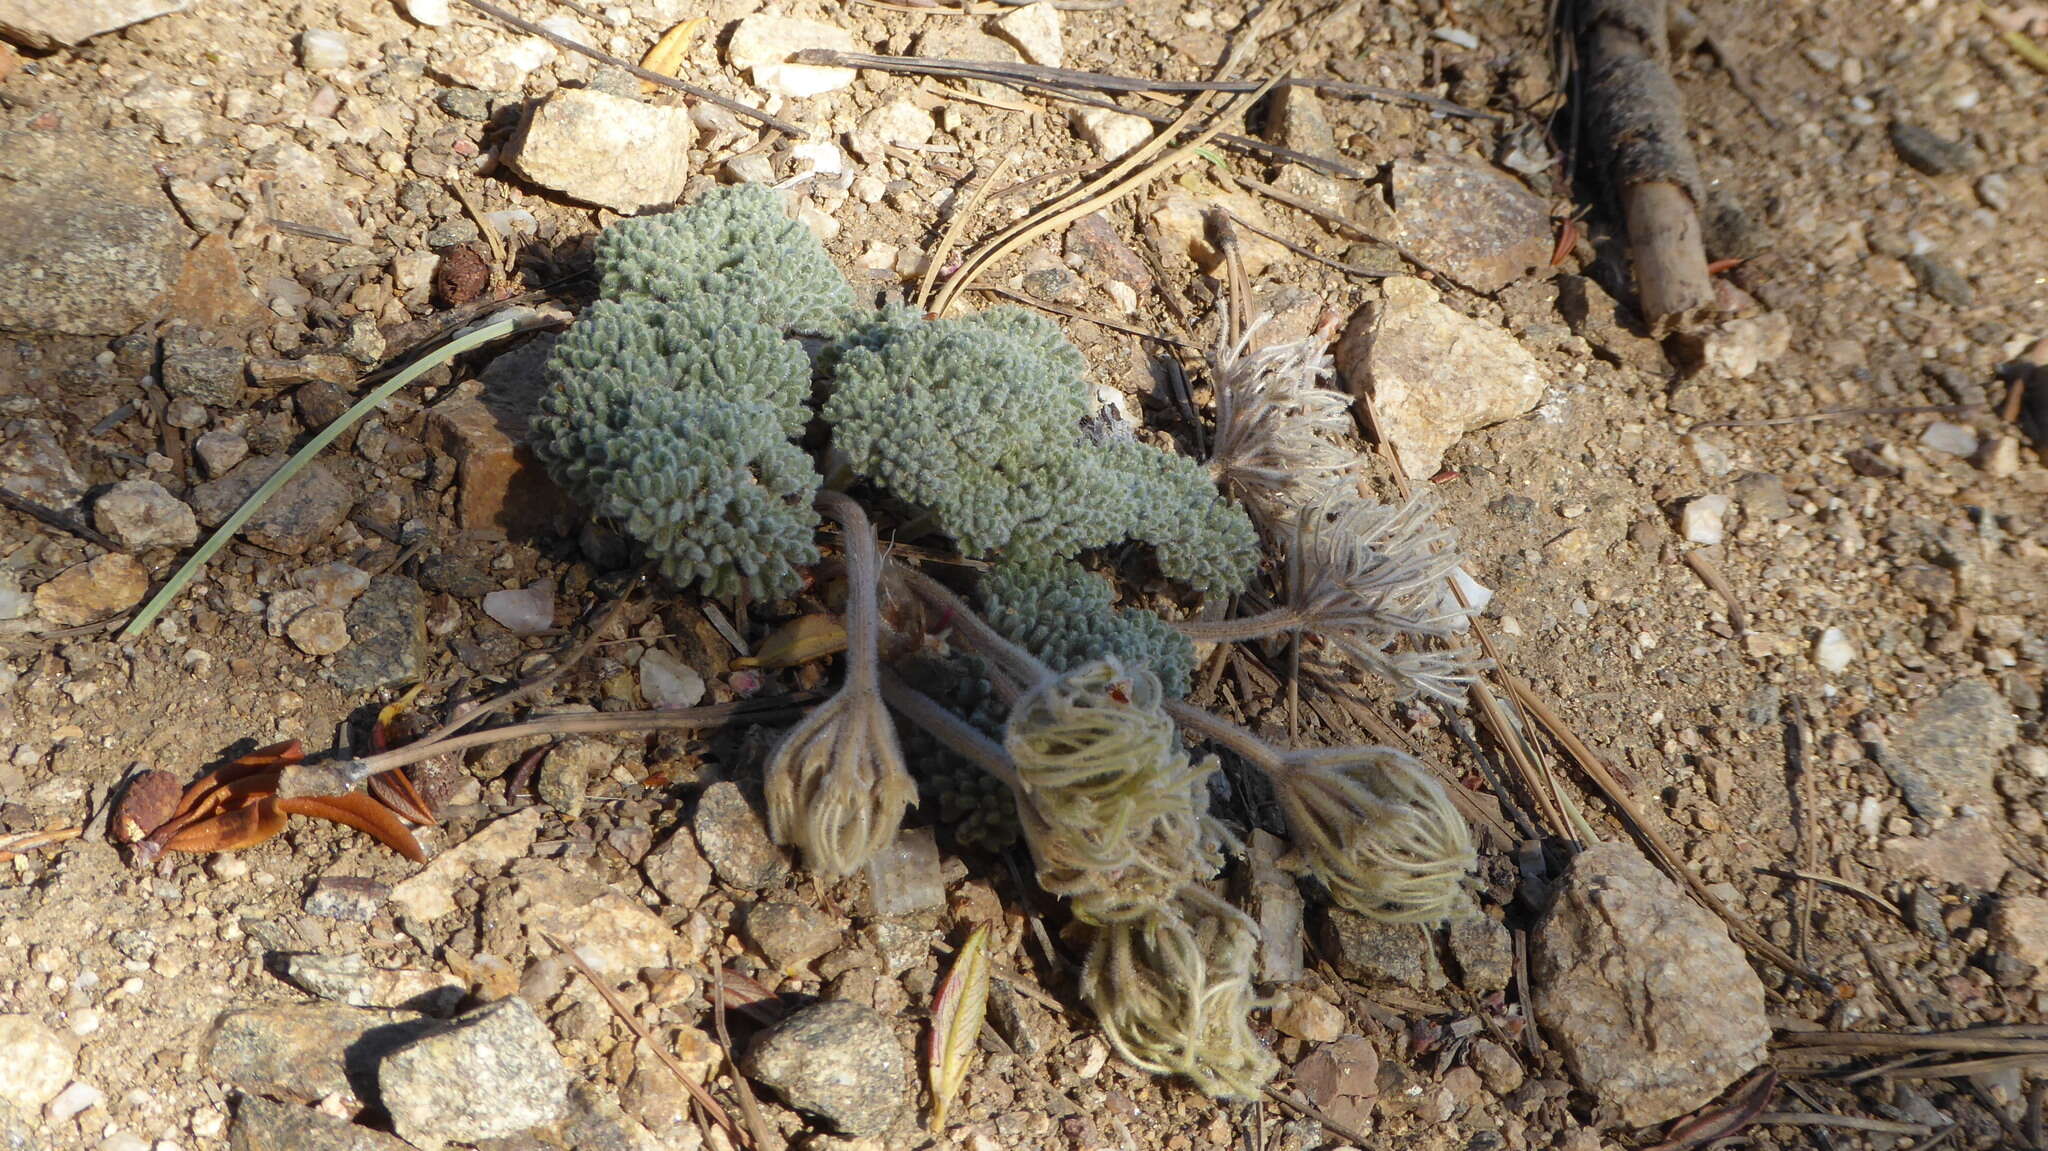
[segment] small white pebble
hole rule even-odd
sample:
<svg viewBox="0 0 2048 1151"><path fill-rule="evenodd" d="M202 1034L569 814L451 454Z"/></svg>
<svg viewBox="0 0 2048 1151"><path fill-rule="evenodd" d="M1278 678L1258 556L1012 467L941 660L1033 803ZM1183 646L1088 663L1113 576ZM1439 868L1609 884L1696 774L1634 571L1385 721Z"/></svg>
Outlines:
<svg viewBox="0 0 2048 1151"><path fill-rule="evenodd" d="M419 24L431 27L442 27L451 23L452 17L448 0L402 0L407 17Z"/></svg>
<svg viewBox="0 0 2048 1151"><path fill-rule="evenodd" d="M1466 30L1450 27L1438 27L1431 30L1432 38L1470 50L1478 48L1479 42L1476 36Z"/></svg>
<svg viewBox="0 0 2048 1151"><path fill-rule="evenodd" d="M554 619L554 586L551 580L541 580L522 588L492 592L483 597L482 608L486 615L518 636L536 634L552 628Z"/></svg>
<svg viewBox="0 0 2048 1151"><path fill-rule="evenodd" d="M105 1100L104 1092L84 1082L73 1081L45 1106L45 1113L53 1122L65 1122L88 1110L101 1105Z"/></svg>
<svg viewBox="0 0 2048 1151"><path fill-rule="evenodd" d="M1814 659L1821 669L1832 674L1845 670L1856 660L1858 653L1855 645L1841 629L1831 627L1824 630L1816 642L1814 650Z"/></svg>
<svg viewBox="0 0 2048 1151"><path fill-rule="evenodd" d="M300 61L303 67L312 71L321 71L342 68L347 64L349 51L348 38L341 33L322 29L307 29L301 33L299 40Z"/></svg>
<svg viewBox="0 0 2048 1151"><path fill-rule="evenodd" d="M1724 536L1724 520L1731 501L1726 495L1713 494L1699 497L1689 502L1681 513L1681 532L1688 541L1709 546L1719 544Z"/></svg>
<svg viewBox="0 0 2048 1151"><path fill-rule="evenodd" d="M1944 421L1936 421L1928 426L1920 438L1922 445L1932 450L1960 457L1968 457L1976 453L1979 443L1977 433L1971 427Z"/></svg>
<svg viewBox="0 0 2048 1151"><path fill-rule="evenodd" d="M642 695L650 708L675 709L692 707L703 700L707 685L699 673L673 656L658 649L650 649L642 655L638 668Z"/></svg>
<svg viewBox="0 0 2048 1151"><path fill-rule="evenodd" d="M1996 435L1986 439L1976 454L1975 462L1989 477L2001 479L2010 477L2018 472L2021 461L2019 440L2012 435Z"/></svg>

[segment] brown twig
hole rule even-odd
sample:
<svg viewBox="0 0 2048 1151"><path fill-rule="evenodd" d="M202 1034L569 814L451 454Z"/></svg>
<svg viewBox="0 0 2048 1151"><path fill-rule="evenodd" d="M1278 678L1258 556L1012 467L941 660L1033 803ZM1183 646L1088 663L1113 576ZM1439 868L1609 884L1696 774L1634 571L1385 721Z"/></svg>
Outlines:
<svg viewBox="0 0 2048 1151"><path fill-rule="evenodd" d="M1328 1132L1355 1146L1364 1147L1373 1145L1367 1137L1335 1119L1310 1100L1297 1101L1269 1086L1265 1090L1265 1096L1295 1115L1312 1120L1319 1124Z"/></svg>
<svg viewBox="0 0 2048 1151"><path fill-rule="evenodd" d="M0 504L112 552L125 551L117 542L73 517L20 496L6 488L0 486Z"/></svg>
<svg viewBox="0 0 2048 1151"><path fill-rule="evenodd" d="M673 1055L649 1033L618 998L612 989L573 950L551 934L542 931L540 936L572 965L589 983L638 1040L650 1050L715 1123L735 1138L745 1138L746 1134L735 1125L720 1104L703 1087L691 1079Z"/></svg>
<svg viewBox="0 0 2048 1151"><path fill-rule="evenodd" d="M1604 798L1622 813L1630 828L1662 869L1682 883L1700 903L1723 920L1733 936L1749 950L1816 988L1832 990L1832 984L1759 933L1747 916L1738 916L1719 899L1658 833L1603 761L1574 736L1568 740L1563 738L1568 729L1547 724ZM1500 677L1525 708L1540 717L1556 718L1528 686L1513 675L1502 672Z"/></svg>
<svg viewBox="0 0 2048 1151"><path fill-rule="evenodd" d="M1758 1115L1754 1122L1760 1126L1771 1125L1812 1126L1861 1131L1879 1134L1915 1135L1929 1135L1934 1129L1922 1124L1849 1116L1803 1112L1765 1112Z"/></svg>
<svg viewBox="0 0 2048 1151"><path fill-rule="evenodd" d="M1332 95L1417 104L1456 118L1498 119L1498 115L1423 93L1326 78L1280 77L1268 82L1226 79L1189 81L1127 76L1022 63L941 58L897 57L822 49L809 49L793 54L791 62L985 80L1013 85L1061 89L1085 89L1124 93L1247 93L1272 85L1308 87Z"/></svg>
<svg viewBox="0 0 2048 1151"><path fill-rule="evenodd" d="M829 66L866 67L1003 83L1062 102L1108 110L1166 125L1180 118L1176 114L1129 106L1057 85L1032 81L1009 73L1008 69L1038 67L991 62L883 57L866 57L862 54L813 49L797 53L792 59L800 63L817 63ZM1297 151L1253 137L1219 131L1214 138L1217 144L1236 150L1255 153L1348 179L1369 180L1373 174L1341 160ZM890 63L900 60L917 67L890 68ZM1220 89L1206 89L1198 94L1211 95ZM965 71L941 70L960 68Z"/></svg>
<svg viewBox="0 0 2048 1151"><path fill-rule="evenodd" d="M1216 210L1228 217L1232 222L1301 256L1356 278L1377 280L1386 278L1390 273L1351 264L1325 256L1304 245L1300 244L1252 222L1220 206Z"/></svg>
<svg viewBox="0 0 2048 1151"><path fill-rule="evenodd" d="M1078 321L1091 323L1119 332L1166 345L1193 350L1193 345L1173 337L1088 313L1075 308L1000 286L976 284L974 290L993 295L1030 307Z"/></svg>
<svg viewBox="0 0 2048 1151"><path fill-rule="evenodd" d="M485 217L480 206L472 198L459 180L452 180L448 185L451 191L482 234L492 254L494 268L501 274L509 271L506 250L495 228Z"/></svg>
<svg viewBox="0 0 2048 1151"><path fill-rule="evenodd" d="M1735 629L1737 639L1748 635L1748 621L1746 613L1734 590L1716 565L1701 551L1686 551L1680 553L1682 561L1697 574L1706 585L1722 599L1727 610L1729 623Z"/></svg>
<svg viewBox="0 0 2048 1151"><path fill-rule="evenodd" d="M1813 827L1815 795L1811 758L1812 733L1807 717L1804 701L1795 697L1785 704L1785 713L1788 771L1794 786L1794 827L1800 870L1810 873L1817 870L1817 842ZM1812 929L1813 900L1810 887L1798 883L1792 890L1793 914L1792 954L1803 963L1807 962Z"/></svg>
<svg viewBox="0 0 2048 1151"><path fill-rule="evenodd" d="M0 836L0 862L9 862L21 855L40 848L74 840L82 836L84 828L77 826L58 829L13 833Z"/></svg>
<svg viewBox="0 0 2048 1151"><path fill-rule="evenodd" d="M721 1050L728 1064L733 1070L733 1081L742 1116L755 1147L765 1149L776 1145L767 1122L744 1076L739 1071L726 1021L726 1003L723 962L715 959L712 965L714 995L713 1000L714 1026Z"/></svg>
<svg viewBox="0 0 2048 1151"><path fill-rule="evenodd" d="M1871 416L1891 416L1925 414L1962 415L1978 414L1988 410L1988 405L1981 403L1962 404L1888 406L1828 409L1804 414L1755 419L1731 419L1700 421L1688 425L1683 434L1703 429L1783 426Z"/></svg>
<svg viewBox="0 0 2048 1151"><path fill-rule="evenodd" d="M1829 887L1861 899L1886 912L1903 924L1910 925L1910 920L1906 914L1890 901L1866 888L1840 877L1816 871L1809 871L1790 868L1761 867L1756 869L1760 873Z"/></svg>
<svg viewBox="0 0 2048 1151"><path fill-rule="evenodd" d="M978 214L978 210L994 185L1005 174L1017 153L1006 152L991 174L974 185L965 204L956 206L951 218L927 257L927 265L921 278L915 301L920 310L926 309L945 260L967 226Z"/></svg>
<svg viewBox="0 0 2048 1151"><path fill-rule="evenodd" d="M759 700L743 700L683 709L617 711L608 713L557 715L428 741L423 740L389 751L327 766L364 777L434 757L517 739L566 734L599 734L661 730L694 730L715 726L742 717L766 723L776 722L799 710L798 705L820 699L821 693L812 691ZM294 795L326 795L335 793L298 790ZM308 772L308 783L321 777Z"/></svg>
<svg viewBox="0 0 2048 1151"><path fill-rule="evenodd" d="M801 138L810 135L804 128L740 101L642 67L632 62L598 50L558 34L482 0L461 0L466 4L507 25L545 40L559 48L579 54L622 70L642 80L688 94L769 126L790 136Z"/></svg>

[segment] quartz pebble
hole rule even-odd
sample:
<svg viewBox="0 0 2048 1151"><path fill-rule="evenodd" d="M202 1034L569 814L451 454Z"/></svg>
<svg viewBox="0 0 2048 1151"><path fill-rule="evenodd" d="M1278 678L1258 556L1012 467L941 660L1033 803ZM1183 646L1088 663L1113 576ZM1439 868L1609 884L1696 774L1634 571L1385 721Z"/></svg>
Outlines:
<svg viewBox="0 0 2048 1151"><path fill-rule="evenodd" d="M1729 497L1718 494L1711 494L1689 501L1681 513L1681 533L1689 542L1709 546L1719 544L1724 539L1725 517L1730 505Z"/></svg>
<svg viewBox="0 0 2048 1151"><path fill-rule="evenodd" d="M1840 628L1830 627L1822 632L1815 644L1814 653L1815 662L1822 670L1831 674L1845 671L1856 659L1858 654L1855 645Z"/></svg>
<svg viewBox="0 0 2048 1151"><path fill-rule="evenodd" d="M104 1103L105 1095L101 1090L86 1083L73 1081L45 1106L45 1113L53 1121L62 1123Z"/></svg>
<svg viewBox="0 0 2048 1151"><path fill-rule="evenodd" d="M299 52L301 65L312 72L339 69L348 63L349 44L346 35L329 30L317 29L307 29L299 35Z"/></svg>
<svg viewBox="0 0 2048 1151"><path fill-rule="evenodd" d="M554 617L554 589L552 581L542 580L523 588L491 592L483 598L482 606L485 614L517 635L537 634L552 628Z"/></svg>
<svg viewBox="0 0 2048 1151"><path fill-rule="evenodd" d="M448 0L403 0L403 7L408 18L419 24L431 27L442 27L451 23L452 17Z"/></svg>
<svg viewBox="0 0 2048 1151"><path fill-rule="evenodd" d="M1077 108L1069 111L1070 126L1080 138L1093 147L1103 160L1116 160L1133 151L1151 139L1155 130L1153 123L1144 118L1097 108Z"/></svg>
<svg viewBox="0 0 2048 1151"><path fill-rule="evenodd" d="M1922 434L1919 441L1927 448L1953 456L1966 457L1974 455L1978 451L1979 441L1976 432L1968 426L1945 421L1934 421Z"/></svg>
<svg viewBox="0 0 2048 1151"><path fill-rule="evenodd" d="M858 46L847 29L818 21L760 13L740 19L727 42L728 61L734 69L747 71L754 85L792 99L808 98L850 86L856 77L854 69L787 63L791 55L806 49L856 50Z"/></svg>
<svg viewBox="0 0 2048 1151"><path fill-rule="evenodd" d="M677 658L658 649L651 649L642 655L638 670L642 696L650 708L675 709L695 706L705 696L706 684L701 675Z"/></svg>

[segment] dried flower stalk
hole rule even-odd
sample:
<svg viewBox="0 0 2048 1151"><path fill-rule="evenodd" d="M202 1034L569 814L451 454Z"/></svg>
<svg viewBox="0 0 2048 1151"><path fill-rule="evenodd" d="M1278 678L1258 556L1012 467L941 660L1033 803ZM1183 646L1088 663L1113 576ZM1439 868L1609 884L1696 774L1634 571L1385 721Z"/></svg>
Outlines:
<svg viewBox="0 0 2048 1151"><path fill-rule="evenodd" d="M916 786L906 767L880 688L878 590L881 566L873 530L860 506L843 494L823 491L816 500L817 507L844 528L848 584L846 617L847 669L843 688L788 732L771 755L766 771L765 792L771 834L777 841L799 847L811 869L832 878L849 874L862 866L897 836L905 809L916 801Z"/></svg>

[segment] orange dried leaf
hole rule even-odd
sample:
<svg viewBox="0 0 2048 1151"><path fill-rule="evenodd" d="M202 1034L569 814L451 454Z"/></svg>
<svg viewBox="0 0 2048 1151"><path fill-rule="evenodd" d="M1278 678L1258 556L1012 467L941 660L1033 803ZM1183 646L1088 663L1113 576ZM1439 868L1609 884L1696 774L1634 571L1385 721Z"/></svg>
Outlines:
<svg viewBox="0 0 2048 1151"><path fill-rule="evenodd" d="M416 789L404 768L396 768L371 777L367 783L369 794L381 804L409 822L423 827L438 824L438 812Z"/></svg>
<svg viewBox="0 0 2048 1151"><path fill-rule="evenodd" d="M425 862L427 857L412 834L392 811L364 793L353 793L348 795L319 797L298 797L276 801L279 810L289 815L302 815L342 824L371 836L413 862Z"/></svg>
<svg viewBox="0 0 2048 1151"><path fill-rule="evenodd" d="M692 18L678 23L662 36L644 56L640 65L647 70L671 77L679 77L681 65L691 46L699 29L707 22L705 18ZM643 79L641 83L642 91L650 94L660 90L661 86Z"/></svg>
<svg viewBox="0 0 2048 1151"><path fill-rule="evenodd" d="M987 926L977 926L957 953L950 971L935 995L932 1012L932 1030L928 1053L928 1070L934 1102L931 1130L936 1133L944 1128L948 1108L963 1086L985 1017L990 978L987 950Z"/></svg>
<svg viewBox="0 0 2048 1151"><path fill-rule="evenodd" d="M265 797L206 819L190 822L166 839L163 849L185 852L206 853L240 850L265 842L282 831L288 819L274 798Z"/></svg>

